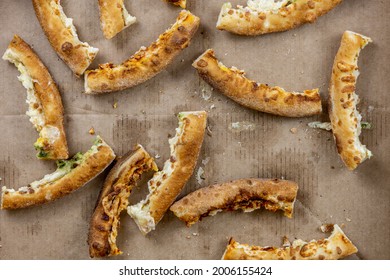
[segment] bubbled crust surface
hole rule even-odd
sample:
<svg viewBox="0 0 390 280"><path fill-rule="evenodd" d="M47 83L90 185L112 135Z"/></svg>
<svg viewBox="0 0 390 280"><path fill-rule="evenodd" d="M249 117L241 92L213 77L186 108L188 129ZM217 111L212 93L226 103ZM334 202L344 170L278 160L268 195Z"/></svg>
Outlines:
<svg viewBox="0 0 390 280"><path fill-rule="evenodd" d="M98 3L99 3L100 21L102 30L104 35L106 39L110 39L114 37L118 33L128 26L126 26L123 16L123 9L125 9L124 4L124 0L99 0Z"/></svg>
<svg viewBox="0 0 390 280"><path fill-rule="evenodd" d="M85 93L104 93L118 91L138 85L153 77L169 65L178 54L189 45L190 41L198 29L200 22L199 18L188 12L190 11L181 11L174 25L164 33L160 35L158 40L148 47L137 52L129 59L119 65L114 65L110 63L99 65L99 69L86 71L85 76Z"/></svg>
<svg viewBox="0 0 390 280"><path fill-rule="evenodd" d="M53 1L60 5L59 0L33 0L33 4L37 18L43 30L51 45L58 55L71 69L77 76L82 75L96 56L96 53L92 53L88 52L88 48L79 43L77 39L73 36L71 32L64 24L61 20L59 10L52 7L50 4Z"/></svg>
<svg viewBox="0 0 390 280"><path fill-rule="evenodd" d="M232 9L231 4L225 4L227 8L222 8L217 24L217 29L224 30L241 35L259 35L269 33L285 31L295 28L306 23L312 23L319 17L325 14L342 2L342 0L297 0L294 2L287 6L280 8L276 14L270 11L261 12L263 11L250 11L244 8Z"/></svg>
<svg viewBox="0 0 390 280"><path fill-rule="evenodd" d="M22 194L17 191L11 193L6 190L2 192L1 209L15 209L24 208L45 203L50 202L67 195L83 186L102 172L115 158L114 151L107 145L98 146L98 152L93 154L85 159L82 163L67 174L53 183L46 184L38 188L38 190L33 190Z"/></svg>
<svg viewBox="0 0 390 280"><path fill-rule="evenodd" d="M209 215L211 211L220 210L234 210L241 209L245 211L250 211L263 207L268 210L273 211L282 210L287 217L292 217L292 213L298 189L297 184L290 181L274 179L263 179L251 178L249 179L241 179L221 184L214 185L196 190L173 204L170 209L179 219L184 221L188 227L200 220L204 217Z"/></svg>
<svg viewBox="0 0 390 280"><path fill-rule="evenodd" d="M105 180L104 185L101 191L93 214L91 219L88 240L90 257L101 257L118 255L122 253L115 244L110 244L109 238L113 231L117 234L117 229L119 225L120 213L128 206L128 199L134 186L140 178L142 173L151 170L157 171L157 167L153 159L144 149L141 145L137 145L136 149L123 156L110 171ZM105 209L102 201L107 201L110 205Z"/></svg>
<svg viewBox="0 0 390 280"><path fill-rule="evenodd" d="M198 73L206 82L226 96L243 106L256 110L277 115L289 117L301 117L314 115L322 112L321 100L318 89L308 90L302 93L296 93L288 92L279 87L271 87L265 84L260 84L245 77L245 73L235 68L228 68L219 63L213 50L209 49L204 52L192 65L197 69Z"/></svg>
<svg viewBox="0 0 390 280"><path fill-rule="evenodd" d="M190 177L193 173L200 151L203 142L207 119L207 113L202 111L187 115L183 120L184 122L183 133L179 139L175 147L175 151L176 157L174 163L174 169L171 175L161 182L161 183L150 196L149 203L150 214L153 218L156 226L161 219L180 193Z"/></svg>
<svg viewBox="0 0 390 280"><path fill-rule="evenodd" d="M165 1L174 5L179 6L184 9L186 8L186 0L165 0Z"/></svg>
<svg viewBox="0 0 390 280"><path fill-rule="evenodd" d="M43 158L46 159L55 160L68 158L68 149L65 131L64 130L64 111L60 93L55 82L46 67L37 55L27 43L17 35L14 35L13 39L8 47L17 57L17 58L25 67L29 75L33 81L35 93L42 106L45 120L45 125L49 125L58 128L60 134L58 139L52 144L45 147L44 151L48 153L47 157Z"/></svg>
<svg viewBox="0 0 390 280"><path fill-rule="evenodd" d="M336 143L338 152L348 169L353 170L362 162L367 159L367 150L364 146L364 153L357 148L361 145L358 136L358 127L360 123L356 117L355 112L358 101L355 92L357 76L355 73L358 69L358 57L360 52L372 39L346 30L342 37L341 44L334 62L329 92L329 114L332 125L332 130Z"/></svg>
<svg viewBox="0 0 390 280"><path fill-rule="evenodd" d="M337 225L334 225L334 230L329 238L307 242L300 240L294 241L292 245L280 248L270 247L251 246L247 244L241 244L231 239L222 258L225 260L337 260L358 252L357 248L353 244L344 233Z"/></svg>

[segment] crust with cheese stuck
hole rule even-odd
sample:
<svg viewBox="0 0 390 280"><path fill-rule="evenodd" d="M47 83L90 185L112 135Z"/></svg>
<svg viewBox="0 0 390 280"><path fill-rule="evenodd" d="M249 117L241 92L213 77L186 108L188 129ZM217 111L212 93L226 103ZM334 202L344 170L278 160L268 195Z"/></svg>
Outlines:
<svg viewBox="0 0 390 280"><path fill-rule="evenodd" d="M112 38L121 31L136 22L136 18L130 15L127 10L124 4L124 0L99 0L98 3L99 3L100 19L101 28L106 39L110 39Z"/></svg>
<svg viewBox="0 0 390 280"><path fill-rule="evenodd" d="M241 209L245 212L250 212L262 208L275 212L279 210L283 211L285 216L291 218L298 189L297 183L291 181L274 179L263 179L251 178L249 179L241 179L221 184L217 184L194 191L172 205L170 209L178 218L190 226L205 217L214 215L221 211L231 211Z"/></svg>
<svg viewBox="0 0 390 280"><path fill-rule="evenodd" d="M364 161L372 156L372 153L360 142L359 137L361 133L361 116L356 107L359 101L359 96L355 93L356 85L356 81L359 75L358 66L358 58L361 50L372 40L367 37L347 30L342 36L341 45L335 58L329 90L329 114L332 126L332 130L336 143L338 152L348 169L353 170Z"/></svg>
<svg viewBox="0 0 390 280"><path fill-rule="evenodd" d="M58 55L71 69L77 76L82 75L94 59L98 52L98 49L91 47L88 43L80 41L76 32L75 26L73 24L73 20L65 15L59 0L33 0L34 9L39 22L51 45Z"/></svg>
<svg viewBox="0 0 390 280"><path fill-rule="evenodd" d="M184 9L186 8L186 0L164 0L167 2L180 7Z"/></svg>
<svg viewBox="0 0 390 280"><path fill-rule="evenodd" d="M99 65L99 69L86 71L85 76L85 93L89 94L96 93L105 93L123 90L137 85L150 79L167 67L180 52L188 46L192 38L196 32L200 23L199 18L195 16L188 11L183 10L180 13L174 25L158 37L160 38L147 48L143 47L130 58L119 65L114 65L110 63Z"/></svg>
<svg viewBox="0 0 390 280"><path fill-rule="evenodd" d="M27 97L28 109L26 113L30 118L30 121L39 133L39 137L34 146L38 152L36 156L40 159L55 160L68 158L68 149L64 127L63 107L60 93L55 83L48 70L37 55L25 41L15 34L13 38L2 58L14 64L20 72L19 79L27 90Z"/></svg>
<svg viewBox="0 0 390 280"><path fill-rule="evenodd" d="M203 140L207 119L207 113L203 111L195 112L183 112L178 114L179 122L179 126L176 130L176 135L169 140L171 154L169 159L165 162L163 170L155 173L153 177L148 183L149 193L146 198L135 205L129 206L127 210L129 215L134 219L142 233L146 234L155 229L155 227L178 196L193 172L199 155Z"/></svg>
<svg viewBox="0 0 390 280"><path fill-rule="evenodd" d="M269 33L285 31L295 28L306 23L313 23L319 17L325 14L342 2L342 0L283 0L276 2L269 0L248 0L247 7L239 6L234 10L231 3L224 3L218 18L217 25L218 29L241 35L259 35Z"/></svg>
<svg viewBox="0 0 390 280"><path fill-rule="evenodd" d="M53 201L67 195L83 186L98 175L108 167L115 158L114 151L98 136L93 146L84 154L79 153L69 160L61 160L57 161L57 170L53 173L46 175L40 180L32 183L17 190L12 189L8 189L4 186L2 190L1 209L18 209L46 203Z"/></svg>
<svg viewBox="0 0 390 280"><path fill-rule="evenodd" d="M322 113L321 100L318 89L307 90L302 93L296 92L288 92L279 87L271 87L266 84L260 84L245 77L245 72L234 67L228 68L218 61L213 50L208 49L197 59L193 62L193 67L197 69L199 75L209 84L214 88L241 105L259 111L287 117L304 117Z"/></svg>
<svg viewBox="0 0 390 280"><path fill-rule="evenodd" d="M328 238L319 240L314 240L307 242L299 239L288 245L281 248L269 247L251 246L247 244L241 244L235 241L231 238L222 258L225 260L337 260L358 252L358 250L355 246L343 232L338 225L334 225L333 233Z"/></svg>
<svg viewBox="0 0 390 280"><path fill-rule="evenodd" d="M135 186L143 173L152 170L159 171L154 161L141 145L137 145L135 150L123 156L110 171L106 178L90 222L89 236L88 240L90 257L98 257L113 256L122 254L116 244L116 239L120 222L120 215L123 210L127 208L128 204L128 199L134 186Z"/></svg>

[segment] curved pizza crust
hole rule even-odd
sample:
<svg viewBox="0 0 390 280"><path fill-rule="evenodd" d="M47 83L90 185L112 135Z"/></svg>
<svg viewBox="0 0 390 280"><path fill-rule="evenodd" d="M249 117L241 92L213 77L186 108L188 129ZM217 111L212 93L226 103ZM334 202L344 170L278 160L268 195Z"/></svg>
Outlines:
<svg viewBox="0 0 390 280"><path fill-rule="evenodd" d="M247 244L241 244L231 239L228 244L223 256L222 259L227 260L337 260L358 252L357 248L354 245L343 232L338 225L334 225L333 233L328 238L319 240L314 240L307 242L299 239L294 241L292 244L281 248L269 247L251 246Z"/></svg>
<svg viewBox="0 0 390 280"><path fill-rule="evenodd" d="M245 212L250 212L263 207L268 210L273 211L282 210L286 216L291 218L295 200L297 195L298 187L296 183L290 181L274 179L262 179L253 178L249 179L242 179L236 180L222 184L218 184L196 190L173 204L170 209L179 219L185 222L188 227L205 217L210 215L214 215L221 211L231 211L241 209Z"/></svg>
<svg viewBox="0 0 390 280"><path fill-rule="evenodd" d="M120 215L123 210L127 208L128 204L128 199L132 190L143 173L152 170L157 171L158 169L154 161L141 145L137 145L135 150L123 156L110 171L106 178L90 222L89 236L88 240L90 257L99 257L112 256L122 254L116 244L117 231L120 223Z"/></svg>
<svg viewBox="0 0 390 280"><path fill-rule="evenodd" d="M198 28L200 22L199 18L185 10L180 12L176 22L171 28L158 37L160 38L147 48L143 47L138 51L129 59L119 65L114 65L110 63L99 65L99 69L86 71L85 76L85 93L104 93L118 91L138 85L153 77L168 66L179 53L188 46L191 40Z"/></svg>
<svg viewBox="0 0 390 280"><path fill-rule="evenodd" d="M222 7L217 23L217 29L224 30L241 35L258 35L289 30L306 23L313 23L319 17L325 14L342 2L342 0L283 0L273 3L273 0L248 0L248 6L244 7L240 6L233 10L231 3L225 3Z"/></svg>
<svg viewBox="0 0 390 280"><path fill-rule="evenodd" d="M8 189L4 186L2 189L1 209L10 209L10 210L29 207L50 202L62 197L82 187L102 172L115 158L114 152L99 136L93 146L84 155L80 154L76 154L72 159L57 162L58 168L54 173L46 175L40 180L20 188L16 191L13 189Z"/></svg>
<svg viewBox="0 0 390 280"><path fill-rule="evenodd" d="M174 5L179 6L184 9L186 8L186 0L165 0L165 1Z"/></svg>
<svg viewBox="0 0 390 280"><path fill-rule="evenodd" d="M213 50L208 49L197 59L193 62L193 67L197 69L199 75L209 84L225 95L241 105L259 111L287 117L304 117L322 113L321 100L318 89L307 90L302 93L294 92L288 92L279 87L271 87L266 84L260 84L245 77L245 72L234 67L228 68L218 61Z"/></svg>
<svg viewBox="0 0 390 280"><path fill-rule="evenodd" d="M338 152L348 169L353 170L364 161L372 156L371 152L360 142L359 137L361 133L361 116L356 107L359 101L359 96L355 93L356 83L359 74L358 67L358 58L361 50L372 40L367 37L347 30L343 35L340 47L334 61L329 91L329 114L332 126L333 133L336 143Z"/></svg>
<svg viewBox="0 0 390 280"><path fill-rule="evenodd" d="M124 0L99 0L98 3L99 3L100 19L101 28L106 39L110 39L112 38L121 31L136 22L136 18L130 15L126 9L124 4Z"/></svg>
<svg viewBox="0 0 390 280"><path fill-rule="evenodd" d="M60 0L33 0L33 4L37 18L51 45L58 55L71 69L77 76L82 75L92 62L97 54L99 49L91 47L88 43L80 41L77 34L71 18L67 18L60 4Z"/></svg>
<svg viewBox="0 0 390 280"><path fill-rule="evenodd" d="M179 122L179 126L176 130L176 135L169 140L171 155L169 159L165 162L163 170L155 173L152 179L148 182L149 192L148 196L136 205L129 206L127 210L129 215L134 219L142 233L146 234L155 229L155 227L178 196L193 172L199 155L203 140L207 119L207 113L203 111L197 112L183 112L178 114Z"/></svg>
<svg viewBox="0 0 390 280"><path fill-rule="evenodd" d="M14 34L14 37L3 56L3 59L15 64L21 74L18 78L27 90L27 101L29 108L26 113L39 133L39 137L34 145L38 152L37 157L41 159L55 160L68 158L68 149L64 127L63 107L60 93L55 83L48 70L31 47L18 36Z"/></svg>

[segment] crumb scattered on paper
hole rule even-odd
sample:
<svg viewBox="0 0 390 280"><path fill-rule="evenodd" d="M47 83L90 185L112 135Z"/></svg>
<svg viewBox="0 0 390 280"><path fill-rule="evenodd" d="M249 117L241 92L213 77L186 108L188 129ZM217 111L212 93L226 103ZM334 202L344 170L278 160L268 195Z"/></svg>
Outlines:
<svg viewBox="0 0 390 280"><path fill-rule="evenodd" d="M93 127L92 126L88 132L90 135L94 135L95 133L95 131Z"/></svg>
<svg viewBox="0 0 390 280"><path fill-rule="evenodd" d="M198 183L198 184L202 184L205 179L204 173L204 169L201 167L199 167L197 172L196 175L196 179Z"/></svg>
<svg viewBox="0 0 390 280"><path fill-rule="evenodd" d="M160 157L159 153L158 155L157 153L155 156L156 159L159 159Z"/></svg>
<svg viewBox="0 0 390 280"><path fill-rule="evenodd" d="M321 226L320 229L323 233L327 233L332 232L334 228L334 224L325 224Z"/></svg>
<svg viewBox="0 0 390 280"><path fill-rule="evenodd" d="M296 127L294 127L290 129L290 131L292 134L296 134L298 130Z"/></svg>
<svg viewBox="0 0 390 280"><path fill-rule="evenodd" d="M115 110L118 106L118 102L115 101L113 105L112 105Z"/></svg>
<svg viewBox="0 0 390 280"><path fill-rule="evenodd" d="M205 166L206 166L210 159L210 157L206 157L206 158L202 160L202 164Z"/></svg>
<svg viewBox="0 0 390 280"><path fill-rule="evenodd" d="M210 107L211 110L216 108L216 107L213 103Z"/></svg>
<svg viewBox="0 0 390 280"><path fill-rule="evenodd" d="M332 129L332 126L330 122L324 122L314 121L316 122L312 122L308 124L309 127L314 128L323 129L329 131L333 130Z"/></svg>
<svg viewBox="0 0 390 280"><path fill-rule="evenodd" d="M230 124L229 129L235 132L247 131L251 131L255 130L256 126L256 124L247 121L243 121L241 122L235 122Z"/></svg>
<svg viewBox="0 0 390 280"><path fill-rule="evenodd" d="M351 219L350 218L346 218L347 223L348 222L351 222Z"/></svg>
<svg viewBox="0 0 390 280"><path fill-rule="evenodd" d="M199 233L194 233L196 232L192 233L193 236L199 236Z"/></svg>
<svg viewBox="0 0 390 280"><path fill-rule="evenodd" d="M211 97L211 89L210 91L205 89L206 88L202 88L201 92L202 98L206 101L210 99Z"/></svg>
<svg viewBox="0 0 390 280"><path fill-rule="evenodd" d="M192 237L188 235L188 236L185 237L188 239L190 239Z"/></svg>
<svg viewBox="0 0 390 280"><path fill-rule="evenodd" d="M286 235L285 237L284 235L283 240L283 245L281 246L286 247L290 247L291 245L291 243Z"/></svg>

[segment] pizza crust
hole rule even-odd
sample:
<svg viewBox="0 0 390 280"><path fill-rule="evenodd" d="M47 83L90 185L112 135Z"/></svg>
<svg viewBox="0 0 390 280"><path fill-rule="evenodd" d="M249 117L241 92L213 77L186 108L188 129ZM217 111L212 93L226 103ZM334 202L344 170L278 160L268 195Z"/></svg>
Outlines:
<svg viewBox="0 0 390 280"><path fill-rule="evenodd" d="M167 67L180 52L188 46L192 38L198 29L200 22L199 18L195 16L188 11L183 10L180 13L175 24L165 32L158 37L160 38L147 48L143 47L127 60L119 65L114 65L110 63L99 65L99 69L86 71L85 76L85 93L89 94L96 93L105 93L118 91L133 87L150 79Z"/></svg>
<svg viewBox="0 0 390 280"><path fill-rule="evenodd" d="M68 158L68 149L64 127L64 112L60 93L55 83L48 70L31 47L18 36L15 34L12 40L2 58L16 65L20 73L19 79L27 90L27 101L29 108L26 113L39 133L39 137L34 146L38 151L37 157L40 159L55 160Z"/></svg>
<svg viewBox="0 0 390 280"><path fill-rule="evenodd" d="M159 171L153 159L145 150L142 146L138 144L134 151L128 153L121 158L110 171L106 178L90 222L89 236L88 240L90 257L98 257L113 256L122 254L116 244L117 231L120 223L120 215L123 210L127 208L128 204L128 199L133 188L141 177L142 173L152 170Z"/></svg>
<svg viewBox="0 0 390 280"><path fill-rule="evenodd" d="M213 50L208 48L198 59L193 62L193 67L197 69L198 73L206 82L226 96L243 106L259 111L287 117L304 117L322 113L321 100L318 89L307 90L302 93L294 92L288 92L279 87L271 87L266 84L260 84L245 77L245 72L234 67L228 68L218 61Z"/></svg>
<svg viewBox="0 0 390 280"><path fill-rule="evenodd" d="M126 9L124 4L124 0L98 0L99 7L101 28L106 39L111 39L117 34L124 29L128 27L136 22L136 18L130 15Z"/></svg>
<svg viewBox="0 0 390 280"><path fill-rule="evenodd" d="M27 186L18 189L20 190L8 189L4 186L2 190L1 209L8 209L10 210L24 208L50 202L67 195L83 186L98 175L108 167L115 158L114 152L99 136L94 145L84 155L76 154L72 160L57 161L58 168L54 173L46 175L43 179L32 183Z"/></svg>
<svg viewBox="0 0 390 280"><path fill-rule="evenodd" d="M337 260L358 252L358 250L352 242L351 242L338 225L334 225L333 233L328 238L319 240L318 241L314 240L307 242L299 239L294 241L291 246L288 241L286 245L283 248L269 247L251 246L247 244L240 244L231 238L222 258L224 260Z"/></svg>
<svg viewBox="0 0 390 280"><path fill-rule="evenodd" d="M174 214L188 226L192 225L199 221L204 217L211 215L212 216L221 211L231 211L241 209L245 212L250 212L263 207L266 209L274 212L278 210L283 211L285 216L291 218L298 189L297 183L284 180L272 179L274 180L251 178L249 179L242 179L236 180L222 184L218 184L196 190L173 204L170 209Z"/></svg>
<svg viewBox="0 0 390 280"><path fill-rule="evenodd" d="M99 49L91 47L88 43L80 41L76 32L72 19L66 17L60 4L60 0L33 0L33 4L37 18L43 30L51 45L58 55L71 69L77 76L82 75L92 62L97 54Z"/></svg>
<svg viewBox="0 0 390 280"><path fill-rule="evenodd" d="M176 130L176 135L169 140L171 155L169 159L165 162L163 170L155 173L153 177L148 183L149 193L146 198L135 205L129 206L127 210L129 215L134 219L142 233L146 234L153 230L180 193L186 183L193 173L199 155L203 140L207 119L207 113L204 111L196 112L183 112L178 114L179 122L179 126Z"/></svg>
<svg viewBox="0 0 390 280"><path fill-rule="evenodd" d="M186 8L186 0L164 0L167 2L180 7L184 9Z"/></svg>
<svg viewBox="0 0 390 280"><path fill-rule="evenodd" d="M274 3L270 7L270 3L274 0L249 0L247 7L238 6L233 10L231 3L227 3L223 4L216 26L219 30L224 30L241 35L259 35L276 32L286 31L297 27L306 23L313 23L319 17L325 14L342 2L342 0L284 0Z"/></svg>
<svg viewBox="0 0 390 280"><path fill-rule="evenodd" d="M364 161L372 156L372 153L360 142L359 137L361 133L361 116L356 107L359 101L359 96L355 93L356 85L356 81L359 75L358 66L358 59L360 52L368 43L373 42L370 38L347 30L342 36L341 45L335 58L329 90L329 114L332 126L332 130L336 143L338 152L348 169L353 170Z"/></svg>

